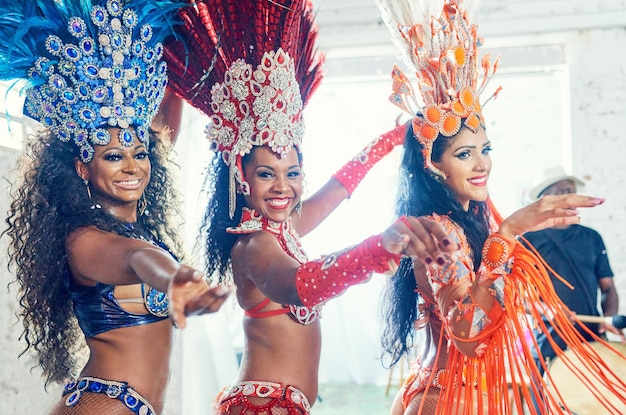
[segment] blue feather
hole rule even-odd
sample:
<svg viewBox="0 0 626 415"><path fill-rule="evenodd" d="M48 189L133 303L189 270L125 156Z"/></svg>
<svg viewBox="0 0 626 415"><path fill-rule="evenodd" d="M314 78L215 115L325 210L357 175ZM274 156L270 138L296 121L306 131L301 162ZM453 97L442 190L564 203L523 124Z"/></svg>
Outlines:
<svg viewBox="0 0 626 415"><path fill-rule="evenodd" d="M87 29L95 39L96 31L90 16L93 4L105 5L107 1L75 0L12 0L0 2L0 81L20 78L27 79L30 71L39 57L49 55L45 46L47 37L53 34L68 42L73 38L68 29L68 22L73 17L79 17L87 23ZM179 23L175 11L181 7L189 5L186 0L132 0L131 4L138 16L139 27L147 23L152 26L153 35L148 47L160 42L173 33L173 27Z"/></svg>

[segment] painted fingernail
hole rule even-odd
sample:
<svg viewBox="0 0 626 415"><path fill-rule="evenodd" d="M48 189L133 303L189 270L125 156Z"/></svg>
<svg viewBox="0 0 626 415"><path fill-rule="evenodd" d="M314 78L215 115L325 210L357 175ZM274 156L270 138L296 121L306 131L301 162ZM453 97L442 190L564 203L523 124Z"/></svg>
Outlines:
<svg viewBox="0 0 626 415"><path fill-rule="evenodd" d="M446 262L444 258L442 257L438 257L437 260L438 265L443 266L445 263Z"/></svg>
<svg viewBox="0 0 626 415"><path fill-rule="evenodd" d="M450 245L450 243L451 243L449 239L446 238L442 240L442 245L446 247Z"/></svg>
<svg viewBox="0 0 626 415"><path fill-rule="evenodd" d="M601 204L605 202L606 198L594 198L593 201L593 203L597 204Z"/></svg>
<svg viewBox="0 0 626 415"><path fill-rule="evenodd" d="M430 265L431 264L433 263L433 259L430 257L426 257L425 260L426 264Z"/></svg>

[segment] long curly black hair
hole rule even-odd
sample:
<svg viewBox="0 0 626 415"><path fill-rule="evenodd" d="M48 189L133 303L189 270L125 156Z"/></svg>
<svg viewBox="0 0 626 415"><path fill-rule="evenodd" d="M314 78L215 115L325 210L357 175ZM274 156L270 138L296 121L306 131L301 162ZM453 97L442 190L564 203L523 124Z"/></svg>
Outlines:
<svg viewBox="0 0 626 415"><path fill-rule="evenodd" d="M124 223L101 209L92 209L93 203L87 194L85 185L75 171L74 162L78 155L76 146L72 143L64 143L48 130L43 130L28 139L27 148L18 167L20 184L11 188L12 201L6 221L8 228L2 232L10 237L8 269L14 273L18 289L19 308L18 315L24 327L21 337L26 346L21 354L34 353L43 371L46 388L51 382L62 383L76 376L83 355L85 343L72 308L68 287L70 274L65 247L65 240L72 231L80 227L91 226L126 236ZM171 221L180 211L171 176L166 166L168 151L161 141L166 139L151 132L151 148L149 154L151 165L151 179L144 193L147 214L138 215L139 226L150 232L178 255L182 255L182 244Z"/></svg>
<svg viewBox="0 0 626 415"><path fill-rule="evenodd" d="M400 170L399 189L396 204L396 215L421 216L434 214L447 215L462 228L470 246L475 272L480 265L482 247L489 234L489 213L486 202L470 201L469 210L465 211L450 189L445 185L428 170L424 168L423 147L414 136L412 127L408 129L404 145L404 154ZM383 294L382 307L384 326L381 342L383 347L383 359L389 354L389 366L393 366L404 354L408 353L413 344L414 336L414 322L418 317L418 304L419 296L416 291L416 286L412 261L404 258L395 274L388 280ZM440 162L444 152L449 146L454 138L440 135L434 142L432 152L432 161Z"/></svg>

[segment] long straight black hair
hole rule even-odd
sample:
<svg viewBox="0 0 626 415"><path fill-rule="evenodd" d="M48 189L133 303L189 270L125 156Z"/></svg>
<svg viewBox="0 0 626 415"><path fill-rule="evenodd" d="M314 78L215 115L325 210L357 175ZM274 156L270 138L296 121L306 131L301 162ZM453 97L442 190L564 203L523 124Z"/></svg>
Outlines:
<svg viewBox="0 0 626 415"><path fill-rule="evenodd" d="M400 170L399 188L396 204L396 215L401 216L425 216L435 214L447 216L462 228L469 244L475 272L480 265L482 247L489 234L488 208L486 202L471 201L467 211L463 208L445 182L424 167L423 147L415 137L412 128L408 128L404 146L404 154ZM412 346L414 335L414 322L417 318L418 297L412 260L404 259L396 272L387 282L382 301L382 308L384 327L381 341L383 348L383 359L388 353L390 357L389 366L393 366ZM450 137L439 135L433 144L432 161L440 162L444 151L449 147L456 136Z"/></svg>

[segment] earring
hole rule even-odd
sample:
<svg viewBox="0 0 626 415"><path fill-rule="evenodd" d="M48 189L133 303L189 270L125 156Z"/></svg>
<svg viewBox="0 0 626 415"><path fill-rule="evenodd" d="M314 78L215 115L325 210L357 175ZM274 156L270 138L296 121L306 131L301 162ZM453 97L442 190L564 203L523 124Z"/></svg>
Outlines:
<svg viewBox="0 0 626 415"><path fill-rule="evenodd" d="M301 216L302 208L302 203L300 200L295 207L295 210L298 216Z"/></svg>
<svg viewBox="0 0 626 415"><path fill-rule="evenodd" d="M145 198L145 194L142 193L141 199L138 202L138 210L139 216L143 216L144 215L149 216L149 212L147 209L147 202Z"/></svg>
<svg viewBox="0 0 626 415"><path fill-rule="evenodd" d="M87 179L83 179L83 183L84 183L86 187L87 193L89 200L92 200L92 197L90 189L89 182ZM92 201L92 205L89 207L92 209L101 209L101 205Z"/></svg>

